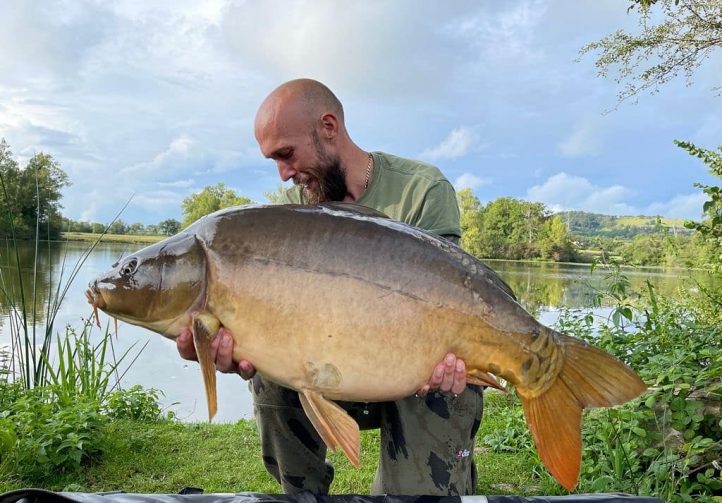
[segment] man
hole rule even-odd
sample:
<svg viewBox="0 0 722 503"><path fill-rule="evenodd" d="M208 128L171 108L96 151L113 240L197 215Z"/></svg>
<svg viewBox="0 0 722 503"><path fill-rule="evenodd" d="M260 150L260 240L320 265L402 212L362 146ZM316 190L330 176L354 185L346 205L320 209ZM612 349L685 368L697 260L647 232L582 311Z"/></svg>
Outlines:
<svg viewBox="0 0 722 503"><path fill-rule="evenodd" d="M395 219L420 227L458 243L460 237L459 212L453 188L436 167L378 152L366 152L353 143L346 130L342 105L329 89L317 81L302 79L285 83L272 92L259 107L255 122L255 135L263 155L275 161L282 181L293 180L295 186L286 193L286 203L317 203L325 201L349 201L376 209ZM428 383L414 396L394 402L373 404L341 403L362 429L381 428L381 457L371 493L458 495L473 494L476 478L473 454L474 438L480 423L483 403L481 388L467 385L464 362L450 353L435 368ZM286 493L305 491L326 495L333 478L333 467L325 462L326 448L303 411L296 393L256 375L251 361L232 362L232 338L222 330L213 342L217 368L225 372L237 372L246 379L252 379L250 388L254 398L254 410L261 438L263 459L266 468L281 484ZM189 332L177 338L179 352L185 359L196 359Z"/></svg>

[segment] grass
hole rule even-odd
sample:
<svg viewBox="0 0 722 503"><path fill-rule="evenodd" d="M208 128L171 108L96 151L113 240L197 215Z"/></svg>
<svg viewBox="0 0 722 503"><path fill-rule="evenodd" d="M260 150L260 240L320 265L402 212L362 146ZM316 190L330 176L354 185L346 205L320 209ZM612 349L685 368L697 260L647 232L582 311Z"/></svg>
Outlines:
<svg viewBox="0 0 722 503"><path fill-rule="evenodd" d="M281 488L266 472L261 461L259 440L255 422L243 420L233 424L182 423L166 420L151 422L116 420L104 427L105 451L101 458L85 466L76 474L53 474L43 481L41 487L55 491L65 490L86 492L121 491L140 493L175 493L187 486L203 488L206 493L236 492L247 491L280 494ZM481 444L481 439L499 425L503 419L506 402L502 394L487 393L485 418L477 438L476 460L479 473L479 494L548 494L559 491L546 475L538 476L539 462L525 454L492 453ZM337 494L368 494L375 472L379 449L379 430L363 431L361 469L355 470L340 452L329 455L337 471L331 491ZM0 493L27 486L28 482L13 477L8 468L0 466Z"/></svg>
<svg viewBox="0 0 722 503"><path fill-rule="evenodd" d="M169 237L164 235L144 235L122 234L105 234L102 239L103 242L141 243L155 243ZM61 232L61 240L74 241L94 242L99 238L99 234L77 232Z"/></svg>

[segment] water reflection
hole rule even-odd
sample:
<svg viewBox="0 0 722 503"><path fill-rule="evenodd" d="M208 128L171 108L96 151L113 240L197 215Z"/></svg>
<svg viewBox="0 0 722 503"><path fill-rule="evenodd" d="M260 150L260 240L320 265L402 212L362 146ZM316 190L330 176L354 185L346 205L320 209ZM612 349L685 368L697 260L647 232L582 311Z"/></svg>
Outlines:
<svg viewBox="0 0 722 503"><path fill-rule="evenodd" d="M38 253L38 260L34 261L35 249L31 243L24 242L15 248L9 240L3 240L0 244L2 248L0 255L0 312L5 316L13 309L26 312L30 324L33 319L37 325L45 322L47 301L52 284L51 273L53 269L53 265L59 262L58 257L60 250L56 247L52 246L48 248L46 243L42 243L41 248Z"/></svg>
<svg viewBox="0 0 722 503"><path fill-rule="evenodd" d="M605 277L610 271L599 265L592 273L590 265L546 263L524 263L505 261L488 261L487 265L496 271L511 287L524 307L537 316L542 312L564 308L577 309L592 307L596 292L605 288ZM696 281L708 286L711 277L703 271L690 272L683 269L639 268L624 267L621 272L629 278L631 290L635 292L646 291L648 281L662 294L676 296L696 286Z"/></svg>
<svg viewBox="0 0 722 503"><path fill-rule="evenodd" d="M173 343L144 329L121 323L119 337L114 341L116 354L121 354L133 344L138 348L148 341L148 346L124 378L124 384L138 384L159 389L164 393L163 403L174 410L182 420L204 421L207 417L203 385L197 363L183 361L178 355ZM583 308L591 306L594 289L602 286L604 271L599 268L591 275L588 266L488 261L487 265L496 270L515 292L521 303L544 323L550 325L554 323L561 308ZM108 243L99 245L89 256L67 293L56 319L55 326L56 332L68 324L76 327L92 313L84 295L84 289L89 281L108 268L115 261L143 246ZM79 258L88 247L87 243L42 243L37 264L36 317L42 323L45 318L45 304L61 278L65 282ZM233 421L243 417L252 417L251 397L244 382L236 376L219 375L219 411L216 421ZM625 271L634 289L641 290L645 288L645 281L650 281L662 292L672 295L694 283L685 270L630 269ZM14 256L9 247L0 250L0 265L7 292L20 292ZM34 246L27 242L20 245L18 251L21 260L23 283L32 286ZM5 298L0 303L0 348L9 346L8 322L9 304ZM597 309L597 314L608 314L609 309ZM700 272L697 277L703 281L706 275ZM110 322L104 316L103 323Z"/></svg>

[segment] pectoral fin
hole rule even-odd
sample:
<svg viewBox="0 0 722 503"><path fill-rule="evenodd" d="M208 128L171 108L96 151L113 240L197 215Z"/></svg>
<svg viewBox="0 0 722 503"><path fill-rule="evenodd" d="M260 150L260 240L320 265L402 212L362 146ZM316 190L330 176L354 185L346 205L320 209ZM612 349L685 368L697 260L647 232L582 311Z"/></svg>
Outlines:
<svg viewBox="0 0 722 503"><path fill-rule="evenodd" d="M360 433L358 424L337 404L324 398L320 393L308 390L302 390L299 394L301 403L305 412L326 445L333 450L339 445L354 467L360 467Z"/></svg>
<svg viewBox="0 0 722 503"><path fill-rule="evenodd" d="M194 344L203 377L206 394L209 416L209 422L213 418L217 411L216 369L211 346L212 341L218 331L220 324L218 320L211 315L203 313L194 317L192 331Z"/></svg>
<svg viewBox="0 0 722 503"><path fill-rule="evenodd" d="M508 391L505 386L498 382L498 380L490 373L477 369L471 369L467 371L466 380L468 384L490 387L506 392Z"/></svg>

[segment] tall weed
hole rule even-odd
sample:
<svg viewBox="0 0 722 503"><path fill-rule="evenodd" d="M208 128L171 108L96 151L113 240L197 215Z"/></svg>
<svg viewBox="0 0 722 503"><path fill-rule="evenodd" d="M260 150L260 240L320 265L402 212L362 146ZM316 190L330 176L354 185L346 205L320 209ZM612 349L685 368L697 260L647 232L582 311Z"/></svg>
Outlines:
<svg viewBox="0 0 722 503"><path fill-rule="evenodd" d="M113 348L112 337L107 326L103 335L98 343L94 344L91 340L93 324L87 319L83 324L80 333L70 326L66 327L65 335L57 337L55 363L46 361L49 384L61 404L69 403L79 398L104 404L107 400L109 392L116 388L125 373L119 373L120 365L134 347L128 348L118 359ZM125 370L129 368L145 347L147 341ZM42 354L43 358L47 359L46 355Z"/></svg>

